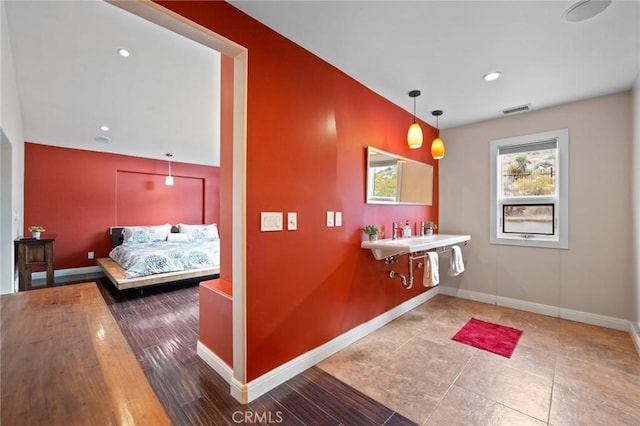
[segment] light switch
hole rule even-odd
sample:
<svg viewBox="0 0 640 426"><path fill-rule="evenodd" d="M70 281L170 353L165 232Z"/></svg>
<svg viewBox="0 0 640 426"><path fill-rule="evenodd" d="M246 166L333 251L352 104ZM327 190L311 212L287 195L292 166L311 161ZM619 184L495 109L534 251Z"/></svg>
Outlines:
<svg viewBox="0 0 640 426"><path fill-rule="evenodd" d="M297 213L295 212L288 212L287 215L287 229L290 230L297 230Z"/></svg>
<svg viewBox="0 0 640 426"><path fill-rule="evenodd" d="M328 211L326 215L326 226L329 227L334 227L334 212L332 211Z"/></svg>
<svg viewBox="0 0 640 426"><path fill-rule="evenodd" d="M339 212L335 212L335 226L338 227L342 226L342 212L338 211Z"/></svg>
<svg viewBox="0 0 640 426"><path fill-rule="evenodd" d="M283 231L283 212L261 212L261 231Z"/></svg>

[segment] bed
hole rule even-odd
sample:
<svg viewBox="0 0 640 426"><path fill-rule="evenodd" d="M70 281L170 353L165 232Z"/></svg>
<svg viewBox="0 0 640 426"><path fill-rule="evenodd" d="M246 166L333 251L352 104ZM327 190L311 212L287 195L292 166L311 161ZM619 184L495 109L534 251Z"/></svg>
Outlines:
<svg viewBox="0 0 640 426"><path fill-rule="evenodd" d="M97 259L97 263L115 286L119 289L135 288L202 277L213 278L219 274L220 258L220 242L216 224L197 225L179 224L173 227L169 224L158 226L114 227L110 229L113 247L108 258Z"/></svg>

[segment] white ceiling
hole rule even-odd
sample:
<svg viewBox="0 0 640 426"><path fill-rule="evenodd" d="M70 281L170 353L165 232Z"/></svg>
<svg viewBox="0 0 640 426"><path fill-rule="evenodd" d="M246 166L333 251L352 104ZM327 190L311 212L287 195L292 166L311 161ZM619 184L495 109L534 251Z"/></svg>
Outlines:
<svg viewBox="0 0 640 426"><path fill-rule="evenodd" d="M10 42L13 50L15 71L22 110L25 137L27 141L66 147L116 153L142 157L166 159L165 153L173 153L173 161L219 166L220 78L220 57L219 53L102 1L7 1L6 6ZM130 50L131 56L125 59L117 53L121 47ZM93 138L103 136L110 138L110 143L97 143ZM109 126L109 131L100 131L102 125Z"/></svg>
<svg viewBox="0 0 640 426"><path fill-rule="evenodd" d="M413 111L413 101L408 95L409 90L418 89L423 93L416 101L418 116L434 126L436 122L430 111L441 109L445 114L439 118L440 128L446 128L502 116L500 110L525 104L537 109L567 102L631 89L640 69L640 2L615 0L599 15L580 23L567 23L562 20L563 14L575 1L245 1L231 0L233 5L332 64L377 93L409 111ZM492 82L483 81L482 75L495 70L502 72L502 78Z"/></svg>
<svg viewBox="0 0 640 426"><path fill-rule="evenodd" d="M410 112L414 103L407 93L416 88L423 92L417 100L417 116L435 126L432 109L445 110L438 123L442 129L501 116L500 110L526 103L537 109L562 103L631 89L640 69L640 0L615 0L600 15L580 23L566 23L561 18L573 1L234 1L230 3L347 73L370 89ZM219 55L214 51L154 25L102 1L56 2L10 1L5 2L27 141L161 159L167 151L174 154L174 161L219 165ZM504 73L501 79L486 83L481 76L494 69ZM116 55L121 46L133 51L126 60ZM108 145L94 142L96 135L112 138ZM106 134L98 129L104 123L111 128Z"/></svg>

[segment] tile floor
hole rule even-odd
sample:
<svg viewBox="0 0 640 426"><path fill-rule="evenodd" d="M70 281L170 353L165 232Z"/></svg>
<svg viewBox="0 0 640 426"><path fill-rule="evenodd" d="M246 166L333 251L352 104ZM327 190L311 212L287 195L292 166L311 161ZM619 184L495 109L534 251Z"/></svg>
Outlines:
<svg viewBox="0 0 640 426"><path fill-rule="evenodd" d="M628 333L442 295L438 296L320 363L319 367L344 382L420 425L611 425L640 425L640 358ZM451 337L472 317L521 329L523 334L511 358L506 358L453 341Z"/></svg>

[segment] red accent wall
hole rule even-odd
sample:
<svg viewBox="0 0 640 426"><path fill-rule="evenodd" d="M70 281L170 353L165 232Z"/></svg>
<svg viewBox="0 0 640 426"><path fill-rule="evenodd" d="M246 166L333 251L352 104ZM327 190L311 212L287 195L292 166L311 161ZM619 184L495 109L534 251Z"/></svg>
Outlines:
<svg viewBox="0 0 640 426"><path fill-rule="evenodd" d="M425 291L418 283L410 290L403 289L398 281L387 278L387 266L373 258L371 253L360 248L361 228L366 223L378 223L389 236L391 223L398 220L438 220L438 166L429 153L429 142L435 135L435 129L420 121L427 142L421 150L409 150L405 137L413 115L373 92L332 66L224 2L158 1L163 6L243 46L248 49L247 198L246 214L247 222L246 253L247 381L252 380L288 361L322 344ZM365 148L370 145L435 165L434 206L389 206L365 204ZM298 212L298 231L260 232L260 215L264 211ZM343 226L328 229L325 225L326 211L343 211Z"/></svg>
<svg viewBox="0 0 640 426"><path fill-rule="evenodd" d="M43 225L50 234L56 234L55 253L55 269L65 269L97 265L94 260L87 259L87 252L94 251L96 258L106 257L111 249L109 226L173 224L180 223L219 223L219 168L172 162L172 173L175 177L174 187L164 186L164 178L168 169L167 161L26 143L25 148L25 225L24 234L29 235L26 227L35 224Z"/></svg>

